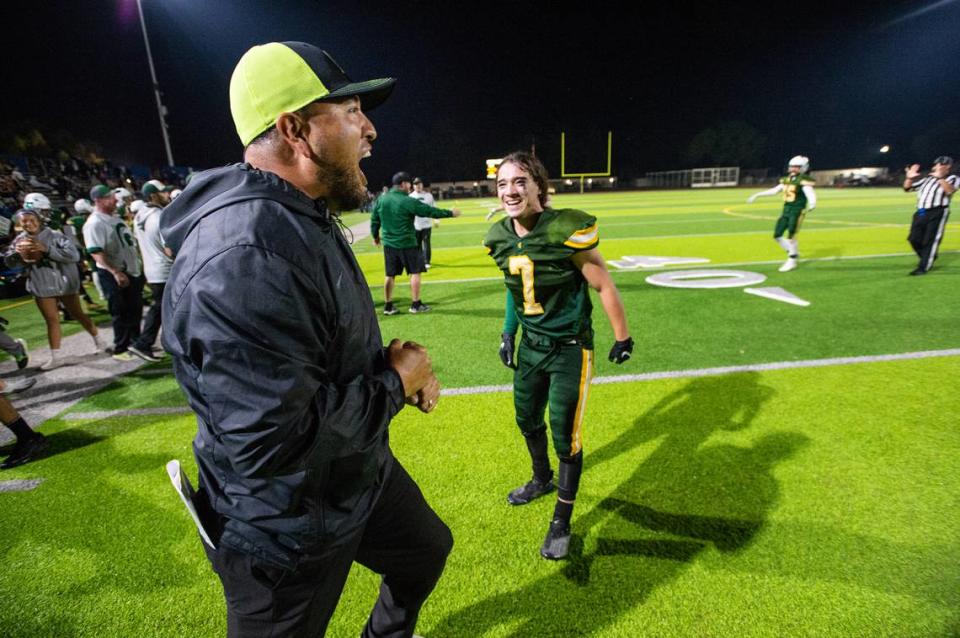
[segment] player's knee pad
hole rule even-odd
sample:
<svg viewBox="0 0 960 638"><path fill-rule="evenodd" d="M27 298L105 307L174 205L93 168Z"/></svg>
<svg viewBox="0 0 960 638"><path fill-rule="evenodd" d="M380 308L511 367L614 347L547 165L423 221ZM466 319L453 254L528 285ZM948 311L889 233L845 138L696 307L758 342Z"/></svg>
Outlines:
<svg viewBox="0 0 960 638"><path fill-rule="evenodd" d="M578 491L580 479L582 473L583 459L583 453L579 451L576 455L560 458L558 483L557 484L559 498L568 501L574 501Z"/></svg>

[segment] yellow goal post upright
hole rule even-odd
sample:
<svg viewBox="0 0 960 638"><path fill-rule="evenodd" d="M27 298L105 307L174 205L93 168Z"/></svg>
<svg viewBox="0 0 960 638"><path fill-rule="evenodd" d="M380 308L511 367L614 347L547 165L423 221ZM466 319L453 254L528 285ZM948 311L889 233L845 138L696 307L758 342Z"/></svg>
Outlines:
<svg viewBox="0 0 960 638"><path fill-rule="evenodd" d="M579 178L580 182L580 193L584 193L584 179L598 177L610 177L612 172L612 131L608 131L607 144L607 167L605 172L581 173L567 173L566 168L565 132L561 132L561 177L565 179L572 178Z"/></svg>

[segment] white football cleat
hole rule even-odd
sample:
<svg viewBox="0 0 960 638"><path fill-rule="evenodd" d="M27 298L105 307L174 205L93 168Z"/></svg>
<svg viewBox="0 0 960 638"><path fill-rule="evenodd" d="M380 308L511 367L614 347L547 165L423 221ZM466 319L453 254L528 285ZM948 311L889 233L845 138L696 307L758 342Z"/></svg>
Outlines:
<svg viewBox="0 0 960 638"><path fill-rule="evenodd" d="M788 272L793 270L797 267L798 263L796 258L788 258L784 263L778 270L781 272Z"/></svg>

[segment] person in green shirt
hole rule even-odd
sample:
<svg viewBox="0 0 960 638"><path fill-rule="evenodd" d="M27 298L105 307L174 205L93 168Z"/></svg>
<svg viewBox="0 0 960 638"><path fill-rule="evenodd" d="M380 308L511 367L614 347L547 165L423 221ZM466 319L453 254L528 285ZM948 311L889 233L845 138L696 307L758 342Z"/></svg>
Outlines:
<svg viewBox="0 0 960 638"><path fill-rule="evenodd" d="M788 165L788 174L781 178L777 186L754 194L747 199L748 203L753 203L757 197L775 195L782 192L784 201L782 213L775 226L774 239L786 250L788 258L779 269L780 272L787 272L796 268L798 263L798 242L797 238L805 213L816 208L816 197L814 189L815 181L808 175L809 161L807 157L798 155L792 158ZM786 231L787 237L782 237Z"/></svg>
<svg viewBox="0 0 960 638"><path fill-rule="evenodd" d="M392 177L393 188L376 199L372 212L370 229L375 245L383 245L385 265L385 279L384 294L385 300L384 315L393 315L398 312L392 301L395 277L406 271L410 276L412 303L408 312L416 314L429 311L430 307L423 303L420 298L421 273L426 270L423 253L419 251L414 224L415 217L447 218L461 216L458 209L446 210L432 207L409 196L412 189L412 176L402 171Z"/></svg>
<svg viewBox="0 0 960 638"><path fill-rule="evenodd" d="M483 242L505 277L507 308L500 350L501 361L514 370L514 402L517 422L532 459L533 479L510 492L506 498L511 505L523 505L557 488L558 497L548 531L540 551L542 557L555 560L567 557L571 535L570 522L580 479L583 460L581 430L593 366L593 334L589 288L596 290L616 339L608 358L619 365L631 357L633 348L622 300L598 250L599 234L596 218L582 211L548 207L548 179L545 167L535 156L521 151L505 156L497 171L497 192L508 217L492 225ZM556 454L559 459L559 477L555 486L547 450L545 415L546 410ZM521 343L514 359L515 336L519 324L523 326Z"/></svg>

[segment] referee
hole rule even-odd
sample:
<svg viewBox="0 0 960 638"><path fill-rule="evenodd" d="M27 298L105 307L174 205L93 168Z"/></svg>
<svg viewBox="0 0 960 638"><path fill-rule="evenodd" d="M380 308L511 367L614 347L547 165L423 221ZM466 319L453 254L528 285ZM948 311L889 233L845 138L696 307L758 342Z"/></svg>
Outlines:
<svg viewBox="0 0 960 638"><path fill-rule="evenodd" d="M950 196L960 187L960 178L951 174L953 159L947 155L935 158L933 167L928 176L920 178L920 164L914 164L907 168L903 187L905 191L917 190L918 196L917 210L914 214L908 240L919 258L919 265L909 274L914 276L926 274L933 266L949 215Z"/></svg>

